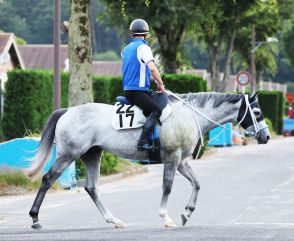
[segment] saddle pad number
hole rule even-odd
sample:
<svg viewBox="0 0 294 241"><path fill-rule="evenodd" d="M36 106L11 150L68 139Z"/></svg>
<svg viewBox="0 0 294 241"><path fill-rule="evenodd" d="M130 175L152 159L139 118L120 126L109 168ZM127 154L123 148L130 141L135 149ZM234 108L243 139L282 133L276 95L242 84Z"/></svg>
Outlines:
<svg viewBox="0 0 294 241"><path fill-rule="evenodd" d="M129 118L130 116L129 126L127 127L131 128L133 125L134 115L134 110L132 108L135 106L133 105L129 105L125 106L124 104L118 104L119 107L118 108L116 111L116 114L119 115L119 122L120 128L124 128L124 123L126 123L127 122L122 119Z"/></svg>

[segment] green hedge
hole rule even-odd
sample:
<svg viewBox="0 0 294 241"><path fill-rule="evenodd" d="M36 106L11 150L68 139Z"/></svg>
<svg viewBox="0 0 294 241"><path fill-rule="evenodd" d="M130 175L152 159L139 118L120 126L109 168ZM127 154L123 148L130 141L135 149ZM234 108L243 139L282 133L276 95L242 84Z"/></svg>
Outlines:
<svg viewBox="0 0 294 241"><path fill-rule="evenodd" d="M202 92L207 92L207 85L205 80L198 76L193 75L175 74L167 74L162 76L166 88L176 93ZM119 95L123 95L122 86L122 77L93 77L93 87L94 101L97 102L111 103L115 102L115 98ZM152 84L151 88L156 89L155 84Z"/></svg>
<svg viewBox="0 0 294 241"><path fill-rule="evenodd" d="M6 90L4 108L4 114L2 122L3 131L6 138L10 139L16 137L21 137L25 135L27 129L33 132L36 132L42 130L46 119L52 111L52 75L44 71L30 71L16 70L8 73L8 80L6 84Z"/></svg>
<svg viewBox="0 0 294 241"><path fill-rule="evenodd" d="M264 117L265 117L271 120L273 126L273 130L278 134L282 134L283 126L283 119L284 101L284 97L282 92L276 91L260 91L258 98Z"/></svg>
<svg viewBox="0 0 294 241"><path fill-rule="evenodd" d="M48 117L53 112L53 76L52 72L41 70L15 70L8 73L8 80L6 84L6 88L4 108L4 114L2 122L2 128L6 139L10 139L18 137L22 137L26 134L28 129L31 132L41 132ZM61 78L61 103L62 107L67 106L68 100L67 91L68 93L68 75L62 73Z"/></svg>
<svg viewBox="0 0 294 241"><path fill-rule="evenodd" d="M183 74L166 74L162 76L162 77L165 87L173 92L178 93L200 92L206 92L207 90L207 84L205 80L204 80L200 77L195 75Z"/></svg>
<svg viewBox="0 0 294 241"><path fill-rule="evenodd" d="M4 115L2 123L3 133L7 139L24 136L28 130L31 132L40 132L49 116L53 110L53 76L52 72L41 70L14 70L9 72L6 87L4 110ZM116 96L123 94L121 81L121 77L93 77L93 94L95 102L110 103L115 102ZM206 91L206 82L200 77L192 75L174 74L163 75L165 87L176 93L201 92ZM68 103L68 92L69 74L64 72L61 76L61 107L67 107Z"/></svg>

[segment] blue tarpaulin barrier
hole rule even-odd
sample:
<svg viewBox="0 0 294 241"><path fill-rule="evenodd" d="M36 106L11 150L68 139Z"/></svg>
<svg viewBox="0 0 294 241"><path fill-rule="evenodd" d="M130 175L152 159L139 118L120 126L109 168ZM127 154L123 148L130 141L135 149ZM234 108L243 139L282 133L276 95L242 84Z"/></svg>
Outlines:
<svg viewBox="0 0 294 241"><path fill-rule="evenodd" d="M283 131L293 131L294 129L294 119L289 118L285 118L283 122Z"/></svg>
<svg viewBox="0 0 294 241"><path fill-rule="evenodd" d="M233 142L232 141L232 123L228 123L224 124L224 127L228 128L229 130L224 129L220 127L217 127L209 131L209 141L208 145L211 146L232 146Z"/></svg>
<svg viewBox="0 0 294 241"><path fill-rule="evenodd" d="M30 162L29 159L35 155L37 148L39 144L39 140L34 138L19 138L4 143L0 143L0 170L9 169L22 169L29 166ZM62 187L70 187L75 186L77 182L76 177L76 171L75 162L73 162L64 172L58 180L59 185ZM54 143L52 152L51 159L47 161L43 173L46 173L54 163L56 156L56 148Z"/></svg>

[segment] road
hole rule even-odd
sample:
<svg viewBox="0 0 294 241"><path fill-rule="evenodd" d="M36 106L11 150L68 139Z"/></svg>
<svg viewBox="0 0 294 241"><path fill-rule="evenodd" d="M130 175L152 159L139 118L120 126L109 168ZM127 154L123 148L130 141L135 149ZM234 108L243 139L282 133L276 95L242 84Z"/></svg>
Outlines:
<svg viewBox="0 0 294 241"><path fill-rule="evenodd" d="M180 215L188 201L191 190L190 184L179 173L176 176L169 204L169 214L179 228L165 229L162 220L158 217L158 212L161 195L162 165L151 165L149 173L128 178L100 186L101 195L113 214L127 223L128 227L124 229L116 229L105 223L102 217L83 189L48 194L41 208L39 217L44 229L37 231L30 228L31 222L28 213L34 199L34 195L10 197L0 197L0 240L97 240L101 241L118 240L125 241L150 240L204 240L208 241L231 240L294 240L294 137L276 139L265 145L256 145L240 146L216 149L213 154L208 155L203 159L191 162L201 184L197 208L185 227L181 227L181 220Z"/></svg>

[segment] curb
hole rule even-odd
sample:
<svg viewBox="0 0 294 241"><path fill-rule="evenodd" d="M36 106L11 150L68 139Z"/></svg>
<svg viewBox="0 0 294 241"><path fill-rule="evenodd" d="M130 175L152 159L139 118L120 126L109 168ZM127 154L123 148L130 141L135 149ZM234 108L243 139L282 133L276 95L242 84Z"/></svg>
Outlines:
<svg viewBox="0 0 294 241"><path fill-rule="evenodd" d="M101 185L117 181L124 178L141 174L146 173L149 171L148 167L146 166L142 166L144 167L137 168L137 169L125 172L112 175L106 176L100 176L98 181L99 183L99 185ZM77 181L77 187L84 187L85 183L85 179L81 179Z"/></svg>

